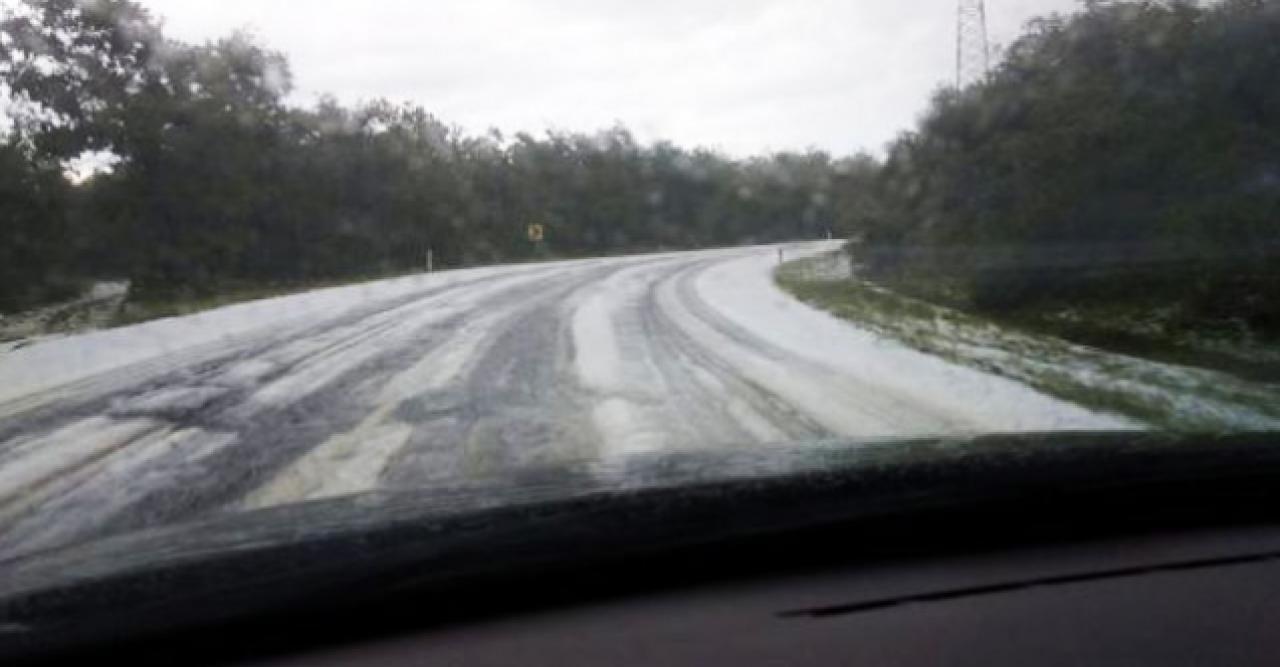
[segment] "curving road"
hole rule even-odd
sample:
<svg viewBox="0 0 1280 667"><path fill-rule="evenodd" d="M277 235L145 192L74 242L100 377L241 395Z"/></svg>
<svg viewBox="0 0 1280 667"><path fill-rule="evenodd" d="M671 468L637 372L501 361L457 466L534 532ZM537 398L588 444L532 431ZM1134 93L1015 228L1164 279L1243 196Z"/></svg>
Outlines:
<svg viewBox="0 0 1280 667"><path fill-rule="evenodd" d="M779 250L764 247L591 260L461 271L284 298L201 315L51 341L0 354L0 558L112 533L189 519L211 512L250 509L379 489L420 488L478 479L516 481L562 462L614 460L644 452L818 442L833 437L873 438L946 433L1109 427L1117 423L1009 382L922 356L802 305L778 291L770 278ZM793 255L832 247L812 244L786 248Z"/></svg>

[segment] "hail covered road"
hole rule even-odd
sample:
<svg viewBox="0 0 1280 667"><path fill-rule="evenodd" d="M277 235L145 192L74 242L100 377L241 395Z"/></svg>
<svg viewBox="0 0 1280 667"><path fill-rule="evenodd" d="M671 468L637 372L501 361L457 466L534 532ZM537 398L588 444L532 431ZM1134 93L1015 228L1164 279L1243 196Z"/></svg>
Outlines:
<svg viewBox="0 0 1280 667"><path fill-rule="evenodd" d="M308 293L125 328L45 341L0 353L0 558L214 512L239 511L374 490L418 489L472 479L506 480L565 461L608 461L643 453L715 448L810 446L827 438L875 438L948 433L1108 427L1111 420L1041 395L1013 382L957 367L888 342L792 300L772 283L778 247L758 247L463 270ZM786 248L793 255L834 247L812 244Z"/></svg>

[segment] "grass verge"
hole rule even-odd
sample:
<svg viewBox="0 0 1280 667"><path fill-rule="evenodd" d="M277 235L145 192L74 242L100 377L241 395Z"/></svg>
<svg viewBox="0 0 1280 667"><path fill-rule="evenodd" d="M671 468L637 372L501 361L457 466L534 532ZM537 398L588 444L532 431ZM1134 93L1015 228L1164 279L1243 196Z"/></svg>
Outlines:
<svg viewBox="0 0 1280 667"><path fill-rule="evenodd" d="M1280 385L1249 380L1224 372L1177 365L1098 349L1048 335L1001 324L964 312L900 294L852 275L843 252L786 262L775 272L778 284L801 300L913 349L986 372L1016 380L1044 393L1097 411L1121 415L1158 429L1198 432L1280 429Z"/></svg>

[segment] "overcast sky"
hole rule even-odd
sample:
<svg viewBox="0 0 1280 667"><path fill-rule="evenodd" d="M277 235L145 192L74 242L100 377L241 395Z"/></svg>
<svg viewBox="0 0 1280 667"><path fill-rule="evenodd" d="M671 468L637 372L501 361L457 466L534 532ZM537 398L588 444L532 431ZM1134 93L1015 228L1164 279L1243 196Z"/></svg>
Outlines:
<svg viewBox="0 0 1280 667"><path fill-rule="evenodd" d="M195 43L247 28L269 46L290 56L299 103L312 103L320 93L331 93L346 102L382 97L418 102L443 120L478 133L494 127L506 133L552 128L591 131L622 122L644 140L667 139L683 145L713 147L735 155L814 147L844 155L863 148L878 153L887 141L914 122L935 87L954 76L955 0L141 0L165 21L168 35ZM1029 17L1074 8L1079 0L987 0L992 41L1008 44Z"/></svg>

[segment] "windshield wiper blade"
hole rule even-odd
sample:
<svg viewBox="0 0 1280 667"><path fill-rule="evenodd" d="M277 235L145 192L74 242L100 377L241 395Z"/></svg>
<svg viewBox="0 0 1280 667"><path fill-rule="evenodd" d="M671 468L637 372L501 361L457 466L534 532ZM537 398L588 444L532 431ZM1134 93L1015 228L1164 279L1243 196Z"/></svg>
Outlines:
<svg viewBox="0 0 1280 667"><path fill-rule="evenodd" d="M923 593L897 596L778 612L777 617L790 619L803 618L819 619L863 613L912 604L939 602L1007 593L1041 587L1059 586L1164 573L1253 564L1280 560L1280 551L1266 551L1259 553L1199 559L1093 571L1072 574L1038 577L933 591Z"/></svg>

